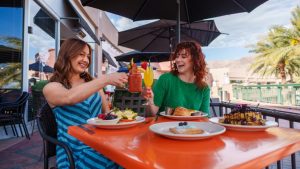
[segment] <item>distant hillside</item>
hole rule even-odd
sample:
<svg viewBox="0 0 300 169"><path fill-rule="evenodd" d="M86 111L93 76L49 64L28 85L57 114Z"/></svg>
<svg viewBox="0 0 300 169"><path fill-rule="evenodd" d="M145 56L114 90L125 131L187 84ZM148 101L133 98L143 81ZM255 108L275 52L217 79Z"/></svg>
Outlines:
<svg viewBox="0 0 300 169"><path fill-rule="evenodd" d="M249 77L253 76L251 72L250 70L249 72L249 67L254 60L255 56L246 56L248 57L243 57L237 60L231 60L213 61L209 61L207 62L208 66L210 69L227 68L229 69L229 76L232 77Z"/></svg>
<svg viewBox="0 0 300 169"><path fill-rule="evenodd" d="M247 67L248 68L252 62L253 62L255 57L253 56L246 56L248 57L243 57L237 60L226 60L212 61L208 61L207 63L209 68L234 68L234 69L239 67L243 67L243 68Z"/></svg>

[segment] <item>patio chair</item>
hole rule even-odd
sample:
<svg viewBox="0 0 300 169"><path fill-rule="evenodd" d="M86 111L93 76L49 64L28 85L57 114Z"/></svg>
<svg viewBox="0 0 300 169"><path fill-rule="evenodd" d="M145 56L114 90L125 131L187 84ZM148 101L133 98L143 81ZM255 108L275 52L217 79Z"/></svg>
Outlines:
<svg viewBox="0 0 300 169"><path fill-rule="evenodd" d="M30 138L27 127L25 121L25 112L26 104L28 100L29 95L27 91L26 93L25 90L20 97L15 101L9 102L4 102L0 104L0 125L1 125L5 127L7 125L11 125L14 133L15 130L17 137L18 135L18 131L17 133L16 125L19 125L19 127L22 137L23 135L22 128L22 126L26 137L29 139L31 139Z"/></svg>
<svg viewBox="0 0 300 169"><path fill-rule="evenodd" d="M48 169L49 165L49 158L55 156L56 156L56 145L60 146L64 149L67 154L68 159L70 164L70 169L75 169L75 165L71 149L64 143L57 140L57 124L55 118L55 116L50 107L47 103L43 105L43 106L38 113L37 117L37 121L38 129L40 134L43 139L43 143L44 163L44 169Z"/></svg>
<svg viewBox="0 0 300 169"><path fill-rule="evenodd" d="M143 116L146 112L146 107L147 106L143 105L146 101L139 93L131 93L124 89L116 89L114 93L113 100L113 106L118 108L122 110L129 108L136 112L141 116Z"/></svg>
<svg viewBox="0 0 300 169"><path fill-rule="evenodd" d="M33 134L34 128L35 130L36 118L37 114L42 107L46 102L46 100L42 92L43 91L32 90L32 111L29 112L28 117L28 121L32 121L31 123L32 129L31 134Z"/></svg>

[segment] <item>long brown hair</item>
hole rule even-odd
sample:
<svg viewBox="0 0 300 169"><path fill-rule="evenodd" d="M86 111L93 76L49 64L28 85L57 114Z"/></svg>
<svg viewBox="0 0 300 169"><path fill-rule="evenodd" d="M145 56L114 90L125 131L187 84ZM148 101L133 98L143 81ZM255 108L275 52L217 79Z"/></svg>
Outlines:
<svg viewBox="0 0 300 169"><path fill-rule="evenodd" d="M194 42L180 42L176 47L174 54L172 54L170 59L171 61L171 73L175 75L178 75L179 73L175 62L174 61L177 55L181 50L185 49L189 50L192 58L193 66L193 71L196 78L195 79L195 84L199 87L197 88L202 88L207 86L206 82L204 80L205 76L206 78L207 71L206 66L205 57L201 49L201 47L198 43Z"/></svg>
<svg viewBox="0 0 300 169"><path fill-rule="evenodd" d="M90 55L92 51L91 48L89 44L81 40L72 38L73 39L68 39L63 42L60 48L60 49L57 60L54 65L54 72L52 76L49 81L52 82L58 82L64 85L68 89L72 87L72 86L69 80L70 72L72 72L71 60L78 56L85 46L88 46ZM85 80L85 82L91 81L93 79L91 75L87 72L83 72L80 76L81 78ZM89 62L88 68L89 67L91 62L91 58L89 57L88 56Z"/></svg>

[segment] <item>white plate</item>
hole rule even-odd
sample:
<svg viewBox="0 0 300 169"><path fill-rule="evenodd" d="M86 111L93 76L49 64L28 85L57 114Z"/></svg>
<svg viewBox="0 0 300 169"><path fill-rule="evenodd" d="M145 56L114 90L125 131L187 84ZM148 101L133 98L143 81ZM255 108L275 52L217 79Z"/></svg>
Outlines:
<svg viewBox="0 0 300 169"><path fill-rule="evenodd" d="M90 124L95 126L99 128L108 129L119 129L132 127L136 125L145 121L145 118L143 117L137 116L135 121L127 122L120 122L116 124L105 124L97 123L95 119L97 118L91 118L87 120L87 124Z"/></svg>
<svg viewBox="0 0 300 169"><path fill-rule="evenodd" d="M224 126L228 129L232 130L241 131L263 131L267 129L268 128L273 127L277 127L278 125L278 123L274 121L266 121L266 124L263 126L256 126L242 125L238 125L228 124L220 123L219 120L223 117L212 117L214 118L210 118L209 120L214 123Z"/></svg>
<svg viewBox="0 0 300 169"><path fill-rule="evenodd" d="M213 123L207 122L188 122L188 125L194 126L201 129L205 131L203 134L175 134L170 132L169 129L178 126L179 122L162 122L164 123L160 123L152 124L149 128L150 130L155 133L163 136L168 138L182 140L195 140L204 139L218 135L224 133L226 130L226 128L222 126Z"/></svg>
<svg viewBox="0 0 300 169"><path fill-rule="evenodd" d="M194 116L179 116L169 115L165 114L164 110L163 112L160 112L160 116L161 115L170 119L179 120L196 120L207 116L207 115L206 113L202 113L202 115Z"/></svg>

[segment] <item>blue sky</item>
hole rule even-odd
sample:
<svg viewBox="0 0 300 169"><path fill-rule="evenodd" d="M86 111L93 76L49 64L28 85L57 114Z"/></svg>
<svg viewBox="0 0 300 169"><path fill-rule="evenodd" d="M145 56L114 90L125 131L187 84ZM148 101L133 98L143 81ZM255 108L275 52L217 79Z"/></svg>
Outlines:
<svg viewBox="0 0 300 169"><path fill-rule="evenodd" d="M8 36L13 37L22 38L22 30L23 32L22 25L22 21L21 23L23 12L22 8L1 8L0 11L0 33L0 37L3 36Z"/></svg>
<svg viewBox="0 0 300 169"><path fill-rule="evenodd" d="M300 0L270 0L255 9L250 13L242 13L224 16L210 19L214 19L216 24L218 28L221 32L227 33L230 35L221 35L216 39L207 47L203 47L203 50L206 56L207 60L222 60L237 59L239 58L253 55L253 53L249 53L249 46L253 45L260 39L267 35L268 31L272 26L277 25L282 25L288 27L290 26L291 11L298 5L300 6ZM151 22L152 21L143 21L133 22L133 21L123 17L109 13L108 15L112 22L116 27L120 31L128 29L144 24Z"/></svg>

